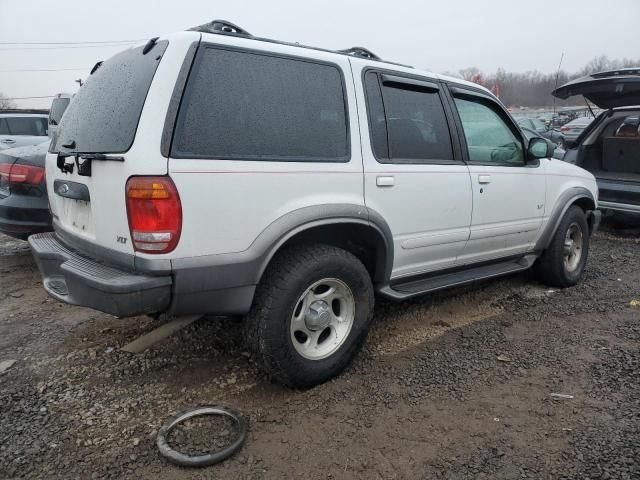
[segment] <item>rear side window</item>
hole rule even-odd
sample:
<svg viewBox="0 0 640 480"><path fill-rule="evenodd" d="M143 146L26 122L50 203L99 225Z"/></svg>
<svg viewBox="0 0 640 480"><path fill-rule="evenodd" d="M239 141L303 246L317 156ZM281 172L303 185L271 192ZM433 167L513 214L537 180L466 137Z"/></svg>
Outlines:
<svg viewBox="0 0 640 480"><path fill-rule="evenodd" d="M293 161L347 161L349 157L348 125L343 75L337 66L316 62L252 52L205 47L199 51L187 84L178 116L171 155L177 158L198 158Z"/></svg>
<svg viewBox="0 0 640 480"><path fill-rule="evenodd" d="M46 118L40 117L5 117L0 119L0 134L6 135L23 136L46 136L48 127Z"/></svg>
<svg viewBox="0 0 640 480"><path fill-rule="evenodd" d="M133 143L146 97L161 58L168 45L168 41L160 41L151 51L143 56L142 47L126 50L105 61L86 81L74 98L60 123L56 137L52 143L51 151L56 152L65 144L75 143L74 151L81 153L122 153L127 151Z"/></svg>
<svg viewBox="0 0 640 480"><path fill-rule="evenodd" d="M410 84L394 83L388 85L381 82L377 73L368 71L365 77L365 86L367 93L368 115L374 153L377 159L384 163L409 163L413 164L428 163L435 161L453 161L452 143L445 112L438 90L423 89Z"/></svg>

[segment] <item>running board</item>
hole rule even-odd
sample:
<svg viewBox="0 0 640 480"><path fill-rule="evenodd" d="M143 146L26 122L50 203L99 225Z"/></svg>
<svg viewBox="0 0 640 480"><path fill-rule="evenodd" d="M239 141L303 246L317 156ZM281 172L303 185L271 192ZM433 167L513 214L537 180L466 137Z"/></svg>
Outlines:
<svg viewBox="0 0 640 480"><path fill-rule="evenodd" d="M426 278L388 285L381 288L378 292L383 296L395 300L402 300L427 293L432 292L450 287L457 286L477 281L510 274L526 270L532 266L538 256L535 255L527 255L515 260L504 261L455 271L447 273L435 274Z"/></svg>

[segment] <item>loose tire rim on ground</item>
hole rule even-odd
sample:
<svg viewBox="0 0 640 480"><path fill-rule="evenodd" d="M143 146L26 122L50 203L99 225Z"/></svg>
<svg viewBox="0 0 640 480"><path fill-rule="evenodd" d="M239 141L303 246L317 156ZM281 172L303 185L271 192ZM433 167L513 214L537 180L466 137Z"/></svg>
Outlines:
<svg viewBox="0 0 640 480"><path fill-rule="evenodd" d="M578 268L582 257L583 239L583 233L581 227L575 222L569 226L565 237L564 248L564 264L567 271L572 272Z"/></svg>
<svg viewBox="0 0 640 480"><path fill-rule="evenodd" d="M157 444L160 454L175 464L188 467L202 467L218 463L228 458L241 448L246 438L248 427L248 423L239 413L225 406L200 406L178 413L164 424L159 431L157 439ZM202 455L191 456L175 450L168 445L168 437L171 431L179 424L190 418L204 415L216 415L229 417L235 422L237 435L231 443L222 449Z"/></svg>
<svg viewBox="0 0 640 480"><path fill-rule="evenodd" d="M355 317L355 301L351 289L341 280L334 278L325 278L314 283L302 294L296 303L290 322L290 334L293 345L298 354L309 360L320 360L328 357L337 351L348 337L353 325Z"/></svg>

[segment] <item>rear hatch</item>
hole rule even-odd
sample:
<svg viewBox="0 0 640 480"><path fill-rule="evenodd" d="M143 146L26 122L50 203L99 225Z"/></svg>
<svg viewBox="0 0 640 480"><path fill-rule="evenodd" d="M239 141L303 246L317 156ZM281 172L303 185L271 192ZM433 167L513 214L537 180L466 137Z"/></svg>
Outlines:
<svg viewBox="0 0 640 480"><path fill-rule="evenodd" d="M556 97L562 99L567 99L572 96L581 95L600 108L607 109L628 106L640 105L640 68L630 68L597 73L568 82L551 93Z"/></svg>
<svg viewBox="0 0 640 480"><path fill-rule="evenodd" d="M131 176L167 175L167 160L160 152L161 136L173 85L188 45L200 36L193 33L179 35L175 40L162 40L126 50L96 66L67 109L53 138L46 163L47 188L56 230L64 235L79 238L97 246L125 253L133 253L126 210L125 185Z"/></svg>

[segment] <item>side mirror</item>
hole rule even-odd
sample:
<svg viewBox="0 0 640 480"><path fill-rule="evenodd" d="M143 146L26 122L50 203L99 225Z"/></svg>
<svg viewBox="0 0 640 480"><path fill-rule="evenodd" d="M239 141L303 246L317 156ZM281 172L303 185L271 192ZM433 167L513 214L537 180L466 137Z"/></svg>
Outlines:
<svg viewBox="0 0 640 480"><path fill-rule="evenodd" d="M554 149L547 141L543 139L538 137L534 137L529 141L528 150L528 154L529 158L533 159L537 159L546 158L552 157Z"/></svg>

